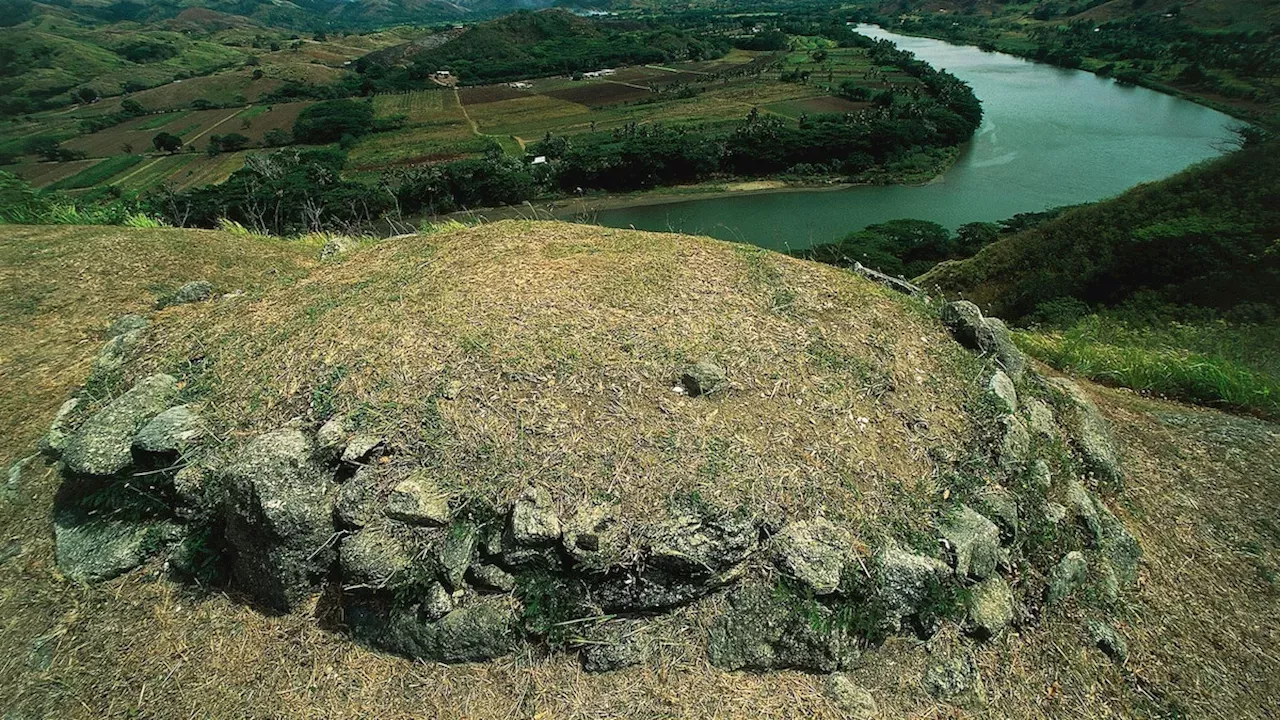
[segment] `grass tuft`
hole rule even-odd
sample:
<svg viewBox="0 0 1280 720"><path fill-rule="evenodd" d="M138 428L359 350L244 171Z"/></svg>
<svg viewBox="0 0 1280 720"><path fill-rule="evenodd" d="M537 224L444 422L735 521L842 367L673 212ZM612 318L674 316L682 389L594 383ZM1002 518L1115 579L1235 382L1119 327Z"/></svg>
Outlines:
<svg viewBox="0 0 1280 720"><path fill-rule="evenodd" d="M1061 332L1019 332L1015 337L1025 351L1059 369L1105 383L1199 403L1245 411L1272 418L1280 417L1280 330L1275 324L1239 325L1219 321L1194 324L1172 323L1166 326L1135 327L1123 321L1094 315Z"/></svg>

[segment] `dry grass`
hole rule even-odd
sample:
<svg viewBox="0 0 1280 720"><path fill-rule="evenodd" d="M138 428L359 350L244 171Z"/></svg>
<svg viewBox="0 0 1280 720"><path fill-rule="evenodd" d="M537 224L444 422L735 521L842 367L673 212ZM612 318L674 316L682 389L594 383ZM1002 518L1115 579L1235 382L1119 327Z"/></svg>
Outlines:
<svg viewBox="0 0 1280 720"><path fill-rule="evenodd" d="M437 376L463 380L457 406L440 411L462 440L504 430L516 407L533 428L581 428L516 442L508 452L609 443L642 456L644 428L673 427L679 442L718 432L756 453L756 425L806 436L768 446L771 453L790 457L837 443L823 434L839 422L818 397L846 397L854 414L869 406L876 443L855 434L839 452L914 468L909 446L887 420L908 411L945 412L956 400L937 397L961 383L932 345L941 331L873 288L836 271L704 240L546 224L509 223L432 238L411 238L373 245L290 284L310 266L311 249L210 233L102 228L6 228L0 240L0 434L9 459L27 454L57 404L83 379L102 327L121 312L145 310L159 287L197 276L254 291L232 312L213 305L166 310L157 339L173 350L203 335L218 355L216 394L225 422L255 383L270 375L278 384L255 414L263 424L307 408L305 382L332 361L353 363L334 397L346 404L429 393ZM716 597L660 620L666 642L655 664L605 675L584 675L571 655L529 651L487 664L447 666L402 660L361 649L333 630L326 602L316 611L268 618L220 593L197 594L143 571L88 589L65 581L54 570L48 520L57 478L37 462L23 477L20 497L0 507L0 710L26 717L271 718L835 718L817 675L725 673L708 666L700 648L706 625L723 601ZM1274 577L1280 566L1280 427L1092 388L1124 443L1130 483L1118 510L1147 552L1140 585L1127 599L1120 626L1132 654L1122 669L1093 649L1080 626L1090 609L1071 604L978 651L991 705L973 714L936 704L920 689L921 670L930 656L955 645L954 627L927 645L899 637L867 655L851 675L874 692L885 718L1271 717L1280 703L1280 594ZM877 400L844 391L804 349L815 332L851 357L874 359L898 386ZM724 397L693 401L669 394L668 374L675 359L723 348L736 387ZM905 369L930 362L938 388L914 385ZM312 333L314 349L296 358L287 353L304 333ZM583 458L552 454L553 469L578 467ZM876 469L869 464L853 480L875 488ZM582 491L598 480L556 475ZM682 456L699 460L700 447L677 444ZM814 453L810 464L829 467L833 456ZM723 478L747 477L735 460ZM761 412L742 423L748 400ZM959 432L935 421L931 433Z"/></svg>
<svg viewBox="0 0 1280 720"><path fill-rule="evenodd" d="M591 498L612 497L638 519L687 498L772 516L827 515L848 520L871 542L893 523L918 530L929 522L934 488L929 447L961 448L974 431L960 406L975 391L977 373L935 322L903 310L897 298L841 270L713 241L555 223L505 222L438 236L420 236L365 248L290 288L211 310L191 307L159 325L141 372L176 371L205 392L210 414L222 437L261 431L300 416L319 422L335 409L354 415L398 447L395 466L427 465L455 493L503 504L530 483L548 486L568 510ZM693 400L671 391L683 367L707 355L727 367L734 387L721 395ZM460 389L451 399L442 390L455 382ZM188 358L202 358L197 373Z"/></svg>

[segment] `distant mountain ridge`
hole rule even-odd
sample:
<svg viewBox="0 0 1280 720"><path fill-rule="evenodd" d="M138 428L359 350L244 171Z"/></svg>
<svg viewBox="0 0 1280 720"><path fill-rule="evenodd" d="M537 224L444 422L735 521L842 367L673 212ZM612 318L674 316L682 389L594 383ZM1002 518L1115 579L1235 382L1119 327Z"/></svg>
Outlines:
<svg viewBox="0 0 1280 720"><path fill-rule="evenodd" d="M366 29L401 24L418 24L494 16L520 9L534 9L549 6L550 0L119 0L103 3L80 0L52 0L48 3L29 0L2 0L0 4L0 25L13 26L39 14L56 14L87 22L130 22L153 23L167 20L206 21L220 24L244 22L306 30L329 29Z"/></svg>

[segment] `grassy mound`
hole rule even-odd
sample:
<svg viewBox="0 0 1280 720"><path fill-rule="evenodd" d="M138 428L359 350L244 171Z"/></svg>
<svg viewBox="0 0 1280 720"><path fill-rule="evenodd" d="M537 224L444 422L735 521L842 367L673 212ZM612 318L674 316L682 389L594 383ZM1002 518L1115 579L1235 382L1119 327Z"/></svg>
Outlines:
<svg viewBox="0 0 1280 720"><path fill-rule="evenodd" d="M427 467L449 493L505 504L530 484L548 487L565 510L605 496L640 518L679 499L747 509L757 515L828 515L865 530L864 537L922 527L930 519L925 507L941 491L933 485L931 447L958 453L976 433L964 407L980 388L975 361L949 340L941 326L901 298L841 270L710 240L551 223L506 222L444 235L407 237L365 248L324 265L305 280L255 297L165 311L150 334L144 357L129 368L131 378L162 371L178 376L219 437L244 436L280 427L295 417L317 424L338 413L395 448L390 463ZM684 368L708 357L727 369L728 387L697 399L673 391Z"/></svg>
<svg viewBox="0 0 1280 720"><path fill-rule="evenodd" d="M674 496L715 491L714 501L843 515L871 536L878 527L903 539L893 517L915 520L965 489L934 475L924 449L963 447L984 422L970 400L985 374L917 307L837 270L708 240L547 224L506 223L447 235L394 239L317 264L318 248L210 232L100 228L7 228L0 238L0 330L7 341L0 381L6 464L28 455L58 405L87 376L105 327L122 312L145 312L187 280L205 277L221 292L244 289L245 295L160 310L127 373L90 386L106 396L155 368L178 373L217 429L212 445L239 448L245 435L299 417L306 422L344 411L401 446L392 464L419 450L458 480L469 467L476 492L502 496L516 483L498 470L563 484L562 509L605 484L632 508L658 507ZM59 474L33 458L19 465L0 498L0 650L15 661L0 665L0 706L34 717L192 716L365 717L374 707L393 717L847 717L836 676L794 672L730 672L709 662L706 641L729 609L720 595L646 621L657 641L650 661L611 673L584 673L579 657L533 645L492 663L407 662L350 642L327 592L311 612L266 616L222 593L156 580L159 563L93 587L67 581L55 569L51 516ZM1016 599L1042 610L1015 621L1018 631L975 645L948 623L928 642L896 635L868 652L846 676L872 692L885 717L950 716L960 711L932 694L938 656L966 647L987 688L990 715L1003 717L1254 716L1277 699L1277 663L1267 651L1277 628L1275 504L1276 426L1089 389L1121 437L1133 492L1114 508L1147 549L1139 584L1117 610L1088 591L1060 605L1038 608L1044 568L1021 564L1009 581ZM680 368L705 354L727 368L729 387L695 399L670 392ZM1105 655L1085 628L1097 617L1113 617L1130 650L1124 665ZM696 422L726 439L720 450L694 443ZM525 468L514 462L555 447L566 450ZM1041 542L1035 526L1024 526L1025 542ZM772 474L782 468L819 484ZM648 442L655 433L680 445Z"/></svg>

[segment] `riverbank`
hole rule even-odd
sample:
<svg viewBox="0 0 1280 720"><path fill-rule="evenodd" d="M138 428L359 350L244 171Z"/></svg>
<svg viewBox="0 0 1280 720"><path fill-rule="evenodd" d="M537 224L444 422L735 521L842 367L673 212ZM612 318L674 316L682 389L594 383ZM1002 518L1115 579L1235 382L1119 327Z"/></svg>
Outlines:
<svg viewBox="0 0 1280 720"><path fill-rule="evenodd" d="M737 178L719 178L692 184L660 187L625 193L592 192L577 196L544 198L519 205L472 209L435 216L410 219L411 223L456 221L465 222L490 222L508 219L565 219L593 223L596 216L602 212L676 203L684 201L790 193L832 192L860 187L887 186L916 187L940 181L962 156L965 145L934 149L927 153L933 161L927 165L904 169L875 168L857 177L821 176L815 177Z"/></svg>
<svg viewBox="0 0 1280 720"><path fill-rule="evenodd" d="M987 25L982 29L999 34L998 40L967 34L964 29L941 30L928 27L905 27L885 19L878 27L892 28L891 32L905 36L929 39L979 48L984 52L997 52L1054 67L1088 72L1100 78L1111 79L1119 84L1141 87L1206 107L1243 121L1273 130L1280 128L1280 104L1254 102L1241 98L1234 98L1202 90L1176 86L1167 79L1144 73L1132 74L1122 80L1114 75L1115 63L1108 60L1085 56L1077 67L1066 67L1053 64L1035 57L1036 46L1027 44L1026 39L1013 31Z"/></svg>

